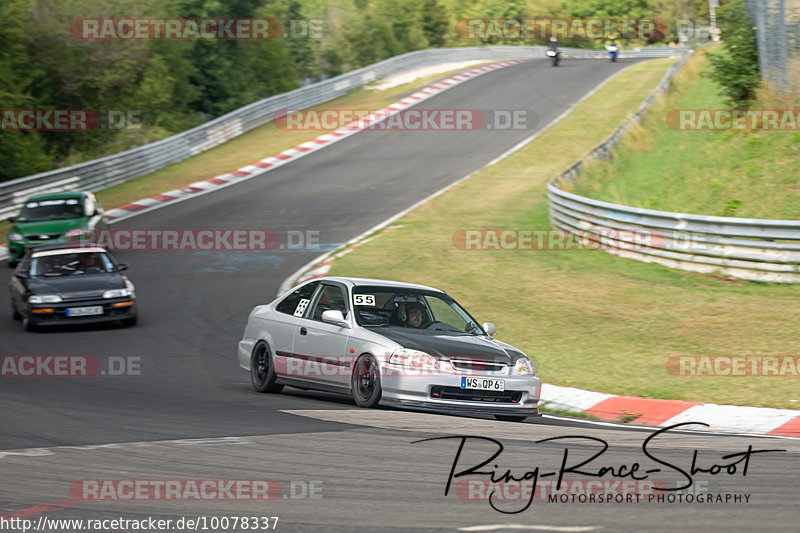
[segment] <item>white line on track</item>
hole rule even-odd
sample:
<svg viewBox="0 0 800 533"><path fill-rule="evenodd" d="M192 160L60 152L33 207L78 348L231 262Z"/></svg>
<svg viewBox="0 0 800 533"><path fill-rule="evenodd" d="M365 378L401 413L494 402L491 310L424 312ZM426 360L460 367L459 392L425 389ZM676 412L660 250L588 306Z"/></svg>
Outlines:
<svg viewBox="0 0 800 533"><path fill-rule="evenodd" d="M478 525L459 528L458 531L477 532L516 530L542 531L559 532L583 532L596 530L597 526L554 526L540 525L518 524L494 524L490 525Z"/></svg>

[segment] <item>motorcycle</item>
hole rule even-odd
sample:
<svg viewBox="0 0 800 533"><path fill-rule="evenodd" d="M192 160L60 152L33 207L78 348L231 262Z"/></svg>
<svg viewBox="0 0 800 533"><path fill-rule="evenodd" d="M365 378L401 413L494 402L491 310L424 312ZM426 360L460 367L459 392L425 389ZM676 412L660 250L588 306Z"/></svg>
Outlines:
<svg viewBox="0 0 800 533"><path fill-rule="evenodd" d="M551 49L546 51L546 55L551 58L552 66L558 66L559 61L560 51Z"/></svg>
<svg viewBox="0 0 800 533"><path fill-rule="evenodd" d="M606 44L605 47L609 54L609 56L612 62L615 62L618 54L619 47L615 44Z"/></svg>

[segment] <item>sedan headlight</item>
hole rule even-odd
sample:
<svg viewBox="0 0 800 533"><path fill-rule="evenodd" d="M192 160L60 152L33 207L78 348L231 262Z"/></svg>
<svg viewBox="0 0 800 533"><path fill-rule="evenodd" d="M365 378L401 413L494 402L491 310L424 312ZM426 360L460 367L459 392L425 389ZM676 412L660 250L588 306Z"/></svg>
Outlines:
<svg viewBox="0 0 800 533"><path fill-rule="evenodd" d="M34 304L57 303L62 301L62 298L58 295L33 295L28 298L28 303Z"/></svg>
<svg viewBox="0 0 800 533"><path fill-rule="evenodd" d="M530 361L527 357L517 359L514 368L514 373L518 375L533 375L536 374Z"/></svg>
<svg viewBox="0 0 800 533"><path fill-rule="evenodd" d="M74 228L67 231L65 235L65 239L70 240L75 240L83 238L86 235L91 237L91 230L87 228Z"/></svg>
<svg viewBox="0 0 800 533"><path fill-rule="evenodd" d="M112 298L133 297L134 295L134 291L128 288L122 289L116 289L105 291L103 294L103 298L108 299Z"/></svg>
<svg viewBox="0 0 800 533"><path fill-rule="evenodd" d="M394 351L390 357L389 363L420 368L430 368L432 369L437 367L437 359L433 356L424 352L416 350L404 348L401 348Z"/></svg>
<svg viewBox="0 0 800 533"><path fill-rule="evenodd" d="M13 232L8 234L8 241L17 243L21 243L25 242L24 236L21 233L17 232Z"/></svg>

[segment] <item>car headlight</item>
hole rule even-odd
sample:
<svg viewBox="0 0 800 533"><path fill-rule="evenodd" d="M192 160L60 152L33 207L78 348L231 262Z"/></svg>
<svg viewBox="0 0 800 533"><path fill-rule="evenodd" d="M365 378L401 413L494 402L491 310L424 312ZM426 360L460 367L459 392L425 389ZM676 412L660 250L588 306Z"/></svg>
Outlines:
<svg viewBox="0 0 800 533"><path fill-rule="evenodd" d="M34 304L57 303L62 301L62 298L58 295L33 295L28 298L28 303Z"/></svg>
<svg viewBox="0 0 800 533"><path fill-rule="evenodd" d="M514 368L514 373L518 375L532 375L536 374L530 361L527 357L517 359Z"/></svg>
<svg viewBox="0 0 800 533"><path fill-rule="evenodd" d="M423 368L437 368L437 359L433 356L424 352L416 350L404 348L401 348L394 351L390 357L389 363L393 364Z"/></svg>
<svg viewBox="0 0 800 533"><path fill-rule="evenodd" d="M130 288L125 288L123 289L116 289L105 291L103 294L103 298L109 299L111 298L134 297L134 291Z"/></svg>
<svg viewBox="0 0 800 533"><path fill-rule="evenodd" d="M91 236L92 233L90 229L86 228L73 228L66 232L65 239L70 240L80 239L86 236Z"/></svg>
<svg viewBox="0 0 800 533"><path fill-rule="evenodd" d="M13 232L8 234L8 241L11 242L20 243L24 243L25 241L24 237L21 233L15 232Z"/></svg>

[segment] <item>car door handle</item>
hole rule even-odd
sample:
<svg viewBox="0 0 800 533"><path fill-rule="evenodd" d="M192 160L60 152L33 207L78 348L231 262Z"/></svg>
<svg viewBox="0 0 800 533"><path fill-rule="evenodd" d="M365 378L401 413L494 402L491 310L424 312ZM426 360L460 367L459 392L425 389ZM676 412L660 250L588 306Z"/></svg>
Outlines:
<svg viewBox="0 0 800 533"><path fill-rule="evenodd" d="M305 327L301 327L300 330L300 335L306 335L307 333L307 329Z"/></svg>

